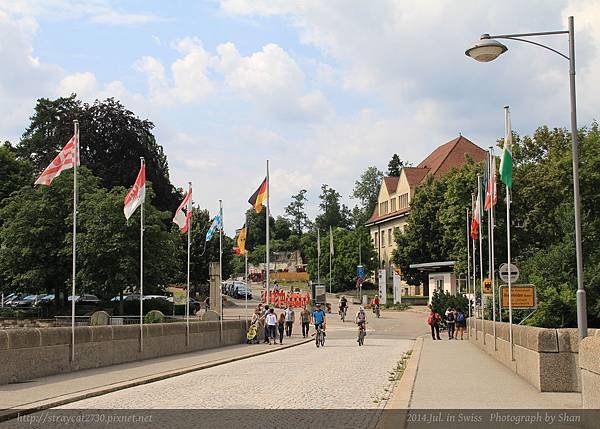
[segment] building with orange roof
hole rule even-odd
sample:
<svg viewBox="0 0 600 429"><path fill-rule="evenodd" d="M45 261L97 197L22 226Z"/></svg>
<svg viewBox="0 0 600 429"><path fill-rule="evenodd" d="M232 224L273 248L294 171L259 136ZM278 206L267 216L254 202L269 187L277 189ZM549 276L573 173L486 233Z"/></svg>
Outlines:
<svg viewBox="0 0 600 429"><path fill-rule="evenodd" d="M395 232L399 229L403 231L409 220L410 204L417 188L430 176L438 179L455 168L460 168L466 161L466 154L476 162L484 161L486 155L486 151L461 135L460 136L440 146L415 167L402 167L399 177L384 177L378 195L378 202L366 224L369 229L373 244L378 256L380 269L385 269L389 280L391 279L396 268L392 260L396 244L394 238ZM427 295L429 291L424 291L418 286L410 286L402 282L402 295Z"/></svg>

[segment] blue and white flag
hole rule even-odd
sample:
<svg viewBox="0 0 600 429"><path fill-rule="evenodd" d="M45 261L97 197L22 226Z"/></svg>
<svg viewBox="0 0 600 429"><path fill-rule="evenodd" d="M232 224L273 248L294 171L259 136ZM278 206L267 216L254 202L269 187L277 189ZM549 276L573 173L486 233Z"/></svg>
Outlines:
<svg viewBox="0 0 600 429"><path fill-rule="evenodd" d="M216 215L213 219L212 223L206 235L206 241L210 241L216 230L221 227L222 223L221 217L220 215Z"/></svg>

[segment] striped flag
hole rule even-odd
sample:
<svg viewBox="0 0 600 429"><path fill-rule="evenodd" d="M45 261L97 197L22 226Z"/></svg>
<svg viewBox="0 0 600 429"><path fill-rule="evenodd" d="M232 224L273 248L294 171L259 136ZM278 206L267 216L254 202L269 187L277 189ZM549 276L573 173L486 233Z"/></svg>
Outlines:
<svg viewBox="0 0 600 429"><path fill-rule="evenodd" d="M510 117L510 113L508 107L505 110L505 138L503 151L500 166L500 179L508 188L512 188L512 168L513 164L512 153L512 133Z"/></svg>
<svg viewBox="0 0 600 429"><path fill-rule="evenodd" d="M189 226L190 221L192 214L192 192L191 185L182 202L178 208L172 221L178 225L182 234L187 233Z"/></svg>
<svg viewBox="0 0 600 429"><path fill-rule="evenodd" d="M478 180L478 186L477 197L475 202L475 206L473 209L473 215L471 225L471 236L473 240L477 239L479 235L479 230L481 223L481 207L480 203L481 199L481 191L479 183L479 178Z"/></svg>
<svg viewBox="0 0 600 429"><path fill-rule="evenodd" d="M245 254L246 250L245 246L246 242L247 228L245 224L244 224L242 228L236 231L237 233L237 247L239 250L239 254Z"/></svg>
<svg viewBox="0 0 600 429"><path fill-rule="evenodd" d="M143 164L140 169L135 182L133 186L127 194L124 199L124 214L127 220L128 220L139 206L144 202L145 198L145 183L146 179L145 172L145 164Z"/></svg>
<svg viewBox="0 0 600 429"><path fill-rule="evenodd" d="M222 219L220 215L216 215L213 219L212 223L206 235L206 241L210 241L212 238L215 232L220 228L222 223Z"/></svg>
<svg viewBox="0 0 600 429"><path fill-rule="evenodd" d="M497 188L496 165L496 157L490 154L489 171L486 183L486 188L485 207L484 205L485 210L489 210L492 206L497 204Z"/></svg>
<svg viewBox="0 0 600 429"><path fill-rule="evenodd" d="M265 178L258 189L255 192L249 199L248 201L255 209L257 213L261 213L264 201L266 201L267 197L267 193L268 185L267 178Z"/></svg>
<svg viewBox="0 0 600 429"><path fill-rule="evenodd" d="M59 176L63 170L73 168L74 163L73 160L77 157L77 165L80 165L79 157L75 155L76 149L76 137L74 134L71 138L51 163L42 173L35 182L35 185L43 185L50 186L53 179Z"/></svg>

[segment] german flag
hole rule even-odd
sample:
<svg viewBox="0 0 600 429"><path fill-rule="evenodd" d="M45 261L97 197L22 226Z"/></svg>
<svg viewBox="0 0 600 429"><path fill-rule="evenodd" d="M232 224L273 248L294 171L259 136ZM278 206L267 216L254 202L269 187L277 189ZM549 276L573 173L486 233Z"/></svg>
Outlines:
<svg viewBox="0 0 600 429"><path fill-rule="evenodd" d="M266 201L267 197L267 189L268 185L267 178L265 178L258 189L255 192L248 201L255 209L257 213L261 213L264 201Z"/></svg>

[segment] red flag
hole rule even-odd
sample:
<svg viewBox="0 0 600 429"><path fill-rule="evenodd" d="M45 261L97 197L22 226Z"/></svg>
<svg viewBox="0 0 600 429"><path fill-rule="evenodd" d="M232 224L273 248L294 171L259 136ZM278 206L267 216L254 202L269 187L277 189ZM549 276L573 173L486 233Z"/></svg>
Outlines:
<svg viewBox="0 0 600 429"><path fill-rule="evenodd" d="M481 222L481 218L480 197L481 199L479 185L478 190L477 197L473 211L473 215L471 225L471 236L473 240L477 240L479 233L479 229Z"/></svg>
<svg viewBox="0 0 600 429"><path fill-rule="evenodd" d="M54 178L59 176L63 170L73 168L76 148L76 136L74 135L63 148L60 153L56 156L52 162L42 173L35 182L35 185L50 185ZM80 165L79 157L77 157L77 165Z"/></svg>
<svg viewBox="0 0 600 429"><path fill-rule="evenodd" d="M135 182L133 186L127 194L124 199L124 212L126 219L129 219L138 207L144 202L145 198L145 183L146 179L145 172L145 164L143 164L140 169Z"/></svg>
<svg viewBox="0 0 600 429"><path fill-rule="evenodd" d="M182 202L178 208L172 221L178 225L182 234L187 233L189 226L190 221L192 214L192 198L191 200L192 192L191 184L187 193Z"/></svg>
<svg viewBox="0 0 600 429"><path fill-rule="evenodd" d="M491 157L490 164L491 169L490 173L490 177L488 179L486 189L485 210L489 210L493 205L496 205L497 201L497 190L496 167L496 157L492 155Z"/></svg>

